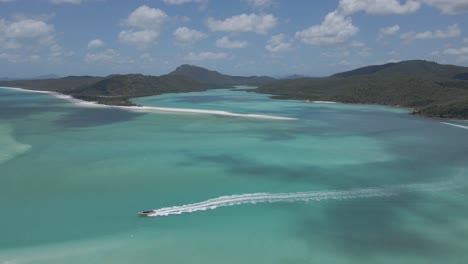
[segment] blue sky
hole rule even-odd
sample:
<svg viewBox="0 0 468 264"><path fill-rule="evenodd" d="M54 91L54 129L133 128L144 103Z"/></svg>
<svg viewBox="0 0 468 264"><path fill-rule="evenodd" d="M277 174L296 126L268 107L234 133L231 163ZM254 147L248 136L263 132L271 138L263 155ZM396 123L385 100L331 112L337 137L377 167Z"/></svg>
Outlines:
<svg viewBox="0 0 468 264"><path fill-rule="evenodd" d="M232 75L263 75L280 76L295 74L322 76L367 65L412 59L425 59L442 63L468 66L468 0L238 0L38 0L0 0L0 77L27 77L53 73L63 76L72 75L107 75L117 73L140 73L154 75L166 74L184 63L202 66Z"/></svg>

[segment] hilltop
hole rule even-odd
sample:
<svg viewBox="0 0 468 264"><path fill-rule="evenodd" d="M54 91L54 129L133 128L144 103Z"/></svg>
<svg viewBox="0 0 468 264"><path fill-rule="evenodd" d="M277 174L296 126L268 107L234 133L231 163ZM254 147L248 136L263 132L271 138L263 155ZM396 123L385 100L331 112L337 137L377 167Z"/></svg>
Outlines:
<svg viewBox="0 0 468 264"><path fill-rule="evenodd" d="M32 80L0 81L0 86L20 87L25 89L53 91L67 94L80 99L111 105L133 105L128 99L135 97L156 95L167 93L202 91L210 89L231 87L235 85L252 85L260 87L251 91L261 93L272 94L276 98L325 101L335 101L345 103L374 104L408 107L414 109L415 114L433 117L454 118L468 119L468 68L454 65L443 65L433 62L417 60L364 67L349 71L335 74L328 77L313 78L297 76L293 79L285 79L277 80L273 78L264 76L253 76L247 77L226 75L215 71L192 65L181 65L169 74L160 76L154 76L138 74L112 75L106 77L86 76L70 76L62 78Z"/></svg>
<svg viewBox="0 0 468 264"><path fill-rule="evenodd" d="M111 75L106 77L84 76L70 76L62 78L58 78L35 80L26 80L0 81L0 86L20 87L25 89L51 91L67 94L79 99L111 105L134 105L128 99L135 97L157 95L167 93L176 93L185 92L204 91L208 89L227 88L236 85L259 85L269 83L276 80L273 78L252 76L248 77L224 75L218 72L195 66L187 65L182 65L172 72L166 75L156 76L137 74Z"/></svg>
<svg viewBox="0 0 468 264"><path fill-rule="evenodd" d="M345 72L335 74L329 77L315 78L302 78L290 80L280 80L260 87L254 90L255 92L273 94L277 98L283 98L307 100L323 100L347 103L378 104L413 108L415 114L434 117L455 118L468 118L468 68L454 65L443 65L433 62L417 60L364 67Z"/></svg>
<svg viewBox="0 0 468 264"><path fill-rule="evenodd" d="M244 85L248 85L257 86L265 84L270 83L276 80L275 78L264 76L251 76L247 77L239 76L233 76L222 74L216 71L208 70L204 68L196 66L184 64L178 67L168 75L184 76L194 80L201 83L219 87L225 86Z"/></svg>

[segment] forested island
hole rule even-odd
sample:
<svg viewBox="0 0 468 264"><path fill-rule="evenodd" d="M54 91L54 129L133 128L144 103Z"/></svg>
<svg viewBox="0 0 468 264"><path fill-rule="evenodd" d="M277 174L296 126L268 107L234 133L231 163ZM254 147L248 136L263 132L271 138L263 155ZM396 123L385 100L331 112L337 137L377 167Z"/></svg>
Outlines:
<svg viewBox="0 0 468 264"><path fill-rule="evenodd" d="M148 76L140 74L112 75L106 77L84 76L72 76L54 79L1 81L0 86L15 87L35 90L54 91L69 95L79 99L111 105L135 105L128 100L135 97L184 92L203 91L210 89L224 88L240 85L258 86L258 88L248 91L269 94L278 99L295 99L311 101L333 101L345 103L366 104L377 104L412 108L414 114L432 117L468 119L468 68L454 65L443 65L433 62L417 60L365 67L346 72L338 73L328 77L308 77L280 80L264 76L254 76L246 77L225 75L218 72L191 65L182 65L172 72L161 76Z"/></svg>

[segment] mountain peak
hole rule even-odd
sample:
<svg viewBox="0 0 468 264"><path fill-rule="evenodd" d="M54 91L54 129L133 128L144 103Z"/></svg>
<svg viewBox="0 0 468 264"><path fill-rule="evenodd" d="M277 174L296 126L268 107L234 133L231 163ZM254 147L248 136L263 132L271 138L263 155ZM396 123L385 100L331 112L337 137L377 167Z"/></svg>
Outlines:
<svg viewBox="0 0 468 264"><path fill-rule="evenodd" d="M178 67L168 75L179 75L187 77L192 79L198 82L215 86L223 87L237 85L260 85L276 80L270 77L260 77L254 76L248 77L232 76L223 74L216 71L211 70L201 67L187 64L183 64Z"/></svg>

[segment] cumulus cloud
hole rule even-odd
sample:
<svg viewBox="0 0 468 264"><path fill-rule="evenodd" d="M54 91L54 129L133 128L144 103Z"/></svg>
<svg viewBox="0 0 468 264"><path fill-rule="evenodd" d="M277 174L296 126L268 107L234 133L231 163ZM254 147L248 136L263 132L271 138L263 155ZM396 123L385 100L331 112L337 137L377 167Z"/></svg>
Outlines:
<svg viewBox="0 0 468 264"><path fill-rule="evenodd" d="M159 31L149 30L140 30L136 31L130 30L124 30L119 33L118 38L121 42L143 49L147 48L149 45L155 43L157 39L159 36Z"/></svg>
<svg viewBox="0 0 468 264"><path fill-rule="evenodd" d="M137 28L144 29L160 29L164 23L169 19L168 15L163 11L159 9L153 8L144 5L139 7L130 14L127 19L124 20L124 24Z"/></svg>
<svg viewBox="0 0 468 264"><path fill-rule="evenodd" d="M451 25L445 30L426 31L422 32L407 32L401 35L400 37L404 40L408 42L411 41L418 39L439 39L457 37L461 35L461 31L458 25L454 24L455 25Z"/></svg>
<svg viewBox="0 0 468 264"><path fill-rule="evenodd" d="M30 63L38 61L40 58L40 56L36 54L26 55L19 54L13 53L0 53L0 61L3 60L13 63Z"/></svg>
<svg viewBox="0 0 468 264"><path fill-rule="evenodd" d="M464 0L418 0L421 2L430 6L440 9L443 13L452 15L457 14L468 13L468 1Z"/></svg>
<svg viewBox="0 0 468 264"><path fill-rule="evenodd" d="M444 52L443 53L447 55L455 55L453 56L467 55L468 57L468 47L463 47L461 48L451 48L444 50Z"/></svg>
<svg viewBox="0 0 468 264"><path fill-rule="evenodd" d="M119 33L118 37L121 42L141 48L146 48L152 44L155 43L160 34L163 25L169 20L169 16L163 11L159 9L153 8L144 5L139 7L130 14L122 23L130 28L130 29L123 30Z"/></svg>
<svg viewBox="0 0 468 264"><path fill-rule="evenodd" d="M83 1L81 0L49 0L50 3L57 4L67 3L70 4L79 4Z"/></svg>
<svg viewBox="0 0 468 264"><path fill-rule="evenodd" d="M48 53L48 57L51 61L56 62L60 61L62 57L66 56L70 52L65 52L63 48L55 42L55 29L53 25L39 19L27 18L22 17L12 21L8 21L4 19L0 19L0 51L14 50L15 52L4 53L4 59L14 62L23 62L30 61L31 58L38 58L37 55L30 53L36 53L40 51Z"/></svg>
<svg viewBox="0 0 468 264"><path fill-rule="evenodd" d="M208 4L208 0L163 0L164 3L170 5L179 5L191 3L195 3L200 4L200 8L203 9L205 9L206 8Z"/></svg>
<svg viewBox="0 0 468 264"><path fill-rule="evenodd" d="M244 48L248 46L249 44L247 41L231 40L229 37L225 36L217 40L216 41L216 46L220 48L233 49Z"/></svg>
<svg viewBox="0 0 468 264"><path fill-rule="evenodd" d="M456 56L456 61L459 62L467 62L468 60L468 46L464 47L458 48L449 48L443 51L443 54L452 56Z"/></svg>
<svg viewBox="0 0 468 264"><path fill-rule="evenodd" d="M194 61L213 60L228 59L229 57L230 56L226 53L220 52L203 52L197 53L191 52L185 56L186 61L187 60Z"/></svg>
<svg viewBox="0 0 468 264"><path fill-rule="evenodd" d="M94 49L105 46L105 44L102 40L98 39L94 39L94 40L89 41L87 46L89 50L90 49Z"/></svg>
<svg viewBox="0 0 468 264"><path fill-rule="evenodd" d="M240 15L231 17L224 20L216 20L210 17L207 21L207 25L212 31L235 32L254 32L258 34L267 34L269 30L270 30L276 26L278 19L274 16L270 14L263 14L259 15L255 14L242 14Z"/></svg>
<svg viewBox="0 0 468 264"><path fill-rule="evenodd" d="M342 14L349 15L357 12L362 11L366 13L374 15L397 14L404 14L413 13L420 8L420 3L417 1L409 0L402 4L397 0L341 0L339 4L339 9Z"/></svg>
<svg viewBox="0 0 468 264"><path fill-rule="evenodd" d="M350 44L351 47L360 48L358 47L363 47L366 45L362 42L356 41L352 41Z"/></svg>
<svg viewBox="0 0 468 264"><path fill-rule="evenodd" d="M393 35L397 34L400 29L400 26L398 25L395 25L391 26L382 28L379 30L379 34L378 39L382 39L385 36L389 35Z"/></svg>
<svg viewBox="0 0 468 264"><path fill-rule="evenodd" d="M243 0L250 6L254 8L267 8L272 6L276 4L275 3L273 0Z"/></svg>
<svg viewBox="0 0 468 264"><path fill-rule="evenodd" d="M121 64L126 62L127 60L119 53L116 50L112 49L106 49L106 50L98 52L92 53L88 53L85 58L85 61L91 63L96 63L96 62L100 63L104 63Z"/></svg>
<svg viewBox="0 0 468 264"><path fill-rule="evenodd" d="M190 29L186 27L178 27L173 33L177 43L183 45L190 45L195 43L207 37L206 34L196 30Z"/></svg>
<svg viewBox="0 0 468 264"><path fill-rule="evenodd" d="M288 41L286 40L287 36L284 34L278 34L273 36L269 39L265 48L270 52L276 53L288 51L292 50L293 41Z"/></svg>
<svg viewBox="0 0 468 264"><path fill-rule="evenodd" d="M346 17L336 11L334 11L327 14L322 24L312 26L302 31L296 32L296 38L297 38L304 43L309 44L323 45L343 43L356 34L360 29L353 25L350 17Z"/></svg>
<svg viewBox="0 0 468 264"><path fill-rule="evenodd" d="M358 33L359 28L353 25L350 16L358 12L364 12L368 14L375 15L400 14L407 14L416 12L420 8L421 4L418 0L407 0L402 3L398 0L340 0L337 8L335 11L328 13L323 22L319 25L314 25L302 31L296 32L296 37L302 41L303 43L317 45L328 45L342 43L346 41L354 35Z"/></svg>

